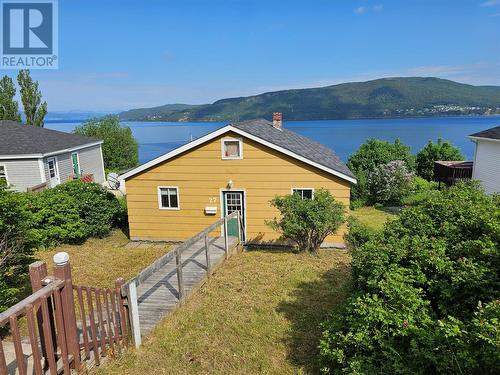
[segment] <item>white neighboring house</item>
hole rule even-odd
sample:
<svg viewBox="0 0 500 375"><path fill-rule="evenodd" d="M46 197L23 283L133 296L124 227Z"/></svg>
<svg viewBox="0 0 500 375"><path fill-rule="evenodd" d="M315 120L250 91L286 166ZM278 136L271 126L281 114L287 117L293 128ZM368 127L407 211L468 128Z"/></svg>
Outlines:
<svg viewBox="0 0 500 375"><path fill-rule="evenodd" d="M19 191L36 190L46 187L52 187L75 178L81 178L103 184L105 180L104 166L101 146L104 141L77 135L18 123L13 121L3 120L0 124L0 179L5 179L8 186L13 190Z"/></svg>
<svg viewBox="0 0 500 375"><path fill-rule="evenodd" d="M486 130L470 135L469 138L476 144L473 165L473 171L472 178L480 180L487 194L500 193L500 126Z"/></svg>

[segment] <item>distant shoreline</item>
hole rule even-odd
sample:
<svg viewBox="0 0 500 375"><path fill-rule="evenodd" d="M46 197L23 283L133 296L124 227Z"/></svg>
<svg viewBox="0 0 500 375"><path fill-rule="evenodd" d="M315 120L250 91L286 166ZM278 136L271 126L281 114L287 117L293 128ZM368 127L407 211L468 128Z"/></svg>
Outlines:
<svg viewBox="0 0 500 375"><path fill-rule="evenodd" d="M496 117L500 116L500 112L495 114L473 114L461 115L453 114L447 115L443 114L432 116L408 116L386 117L367 117L345 118L315 119L286 120L286 116L283 117L286 122L320 121L348 121L371 120L400 120L404 119L447 118L460 118L483 117ZM121 119L120 122L158 123L166 122L171 123L208 123L206 124L221 122L227 123L239 121L241 120L208 120L186 121L176 121L154 120L133 120ZM45 123L51 123L55 124L60 123L82 123L91 119L100 117L91 117L83 119L51 119L45 120ZM101 117L108 116L104 115Z"/></svg>

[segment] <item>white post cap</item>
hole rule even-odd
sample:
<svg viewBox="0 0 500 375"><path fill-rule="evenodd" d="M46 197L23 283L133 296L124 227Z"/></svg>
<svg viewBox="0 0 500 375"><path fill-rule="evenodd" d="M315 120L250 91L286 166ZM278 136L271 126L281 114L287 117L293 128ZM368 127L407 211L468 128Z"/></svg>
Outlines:
<svg viewBox="0 0 500 375"><path fill-rule="evenodd" d="M69 254L66 252L58 252L53 256L53 260L55 264L59 266L67 264L69 261Z"/></svg>

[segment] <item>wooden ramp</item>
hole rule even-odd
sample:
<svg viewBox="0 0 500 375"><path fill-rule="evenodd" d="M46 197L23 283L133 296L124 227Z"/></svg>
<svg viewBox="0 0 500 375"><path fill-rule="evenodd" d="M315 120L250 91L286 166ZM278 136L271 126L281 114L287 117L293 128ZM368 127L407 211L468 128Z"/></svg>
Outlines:
<svg viewBox="0 0 500 375"><path fill-rule="evenodd" d="M137 288L137 298L141 336L147 335L154 326L168 313L175 309L179 303L180 299L179 287L177 277L177 268L175 258L155 272ZM189 295L202 284L207 278L207 269L205 247L205 240L199 240L181 253L181 259L183 266L182 275L183 273L184 291L185 295ZM225 258L225 248L224 237L209 238L210 254L210 262L212 266L212 272ZM238 243L238 238L229 236L229 251L232 251Z"/></svg>
<svg viewBox="0 0 500 375"><path fill-rule="evenodd" d="M160 258L122 286L122 293L127 299L132 338L136 346L140 345L143 337L149 333L163 317L177 308L183 300L201 286L216 268L222 264L235 250L242 243L244 230L243 225L239 212L235 211L194 236ZM229 220L235 220L237 224L237 236L229 236L227 232ZM219 227L222 227L223 236L209 237L209 235L220 231Z"/></svg>

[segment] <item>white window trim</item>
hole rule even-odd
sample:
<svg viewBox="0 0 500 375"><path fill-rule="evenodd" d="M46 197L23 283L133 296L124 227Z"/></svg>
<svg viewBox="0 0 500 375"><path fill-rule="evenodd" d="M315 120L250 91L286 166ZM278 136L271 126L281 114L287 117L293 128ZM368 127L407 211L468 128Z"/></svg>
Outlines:
<svg viewBox="0 0 500 375"><path fill-rule="evenodd" d="M180 200L179 187L177 186L158 186L157 189L158 201L158 205L160 210L180 210ZM162 206L161 193L161 189L168 189L166 188L175 189L176 189L177 195L177 199L178 207L164 207Z"/></svg>
<svg viewBox="0 0 500 375"><path fill-rule="evenodd" d="M53 159L54 160L55 172L56 172L57 184L55 185L59 185L61 182L60 175L59 171L58 160L57 156L51 156L46 159L49 182L52 179L50 175L49 160ZM52 185L51 187L53 187Z"/></svg>
<svg viewBox="0 0 500 375"><path fill-rule="evenodd" d="M315 191L315 189L314 188L306 187L293 187L291 188L291 192L292 196L294 194L294 190L311 190L312 192L312 199L314 199Z"/></svg>
<svg viewBox="0 0 500 375"><path fill-rule="evenodd" d="M243 159L243 143L242 138L227 137L223 137L222 139L221 137L221 158L224 160L239 160ZM237 157L231 157L225 156L224 147L224 143L227 141L237 141L239 146L239 156Z"/></svg>
<svg viewBox="0 0 500 375"><path fill-rule="evenodd" d="M77 152L72 152L71 155L71 159L72 169L74 165L73 164L73 156L75 153L77 157L78 169L79 169L78 173L80 176L81 178L81 171L82 171L79 157L79 153Z"/></svg>
<svg viewBox="0 0 500 375"><path fill-rule="evenodd" d="M243 204L244 216L243 220L244 228L244 238L247 239L247 201L246 196L247 198L247 193L245 188L227 189L229 188L223 189L222 187L219 191L220 203L220 207L221 219L225 218L224 217L224 192L239 192L243 194ZM221 236L224 236L224 228L221 224L220 229Z"/></svg>
<svg viewBox="0 0 500 375"><path fill-rule="evenodd" d="M6 185L9 186L9 180L7 170L7 165L5 164L0 164L0 167L3 167L4 169L5 178L6 182Z"/></svg>

